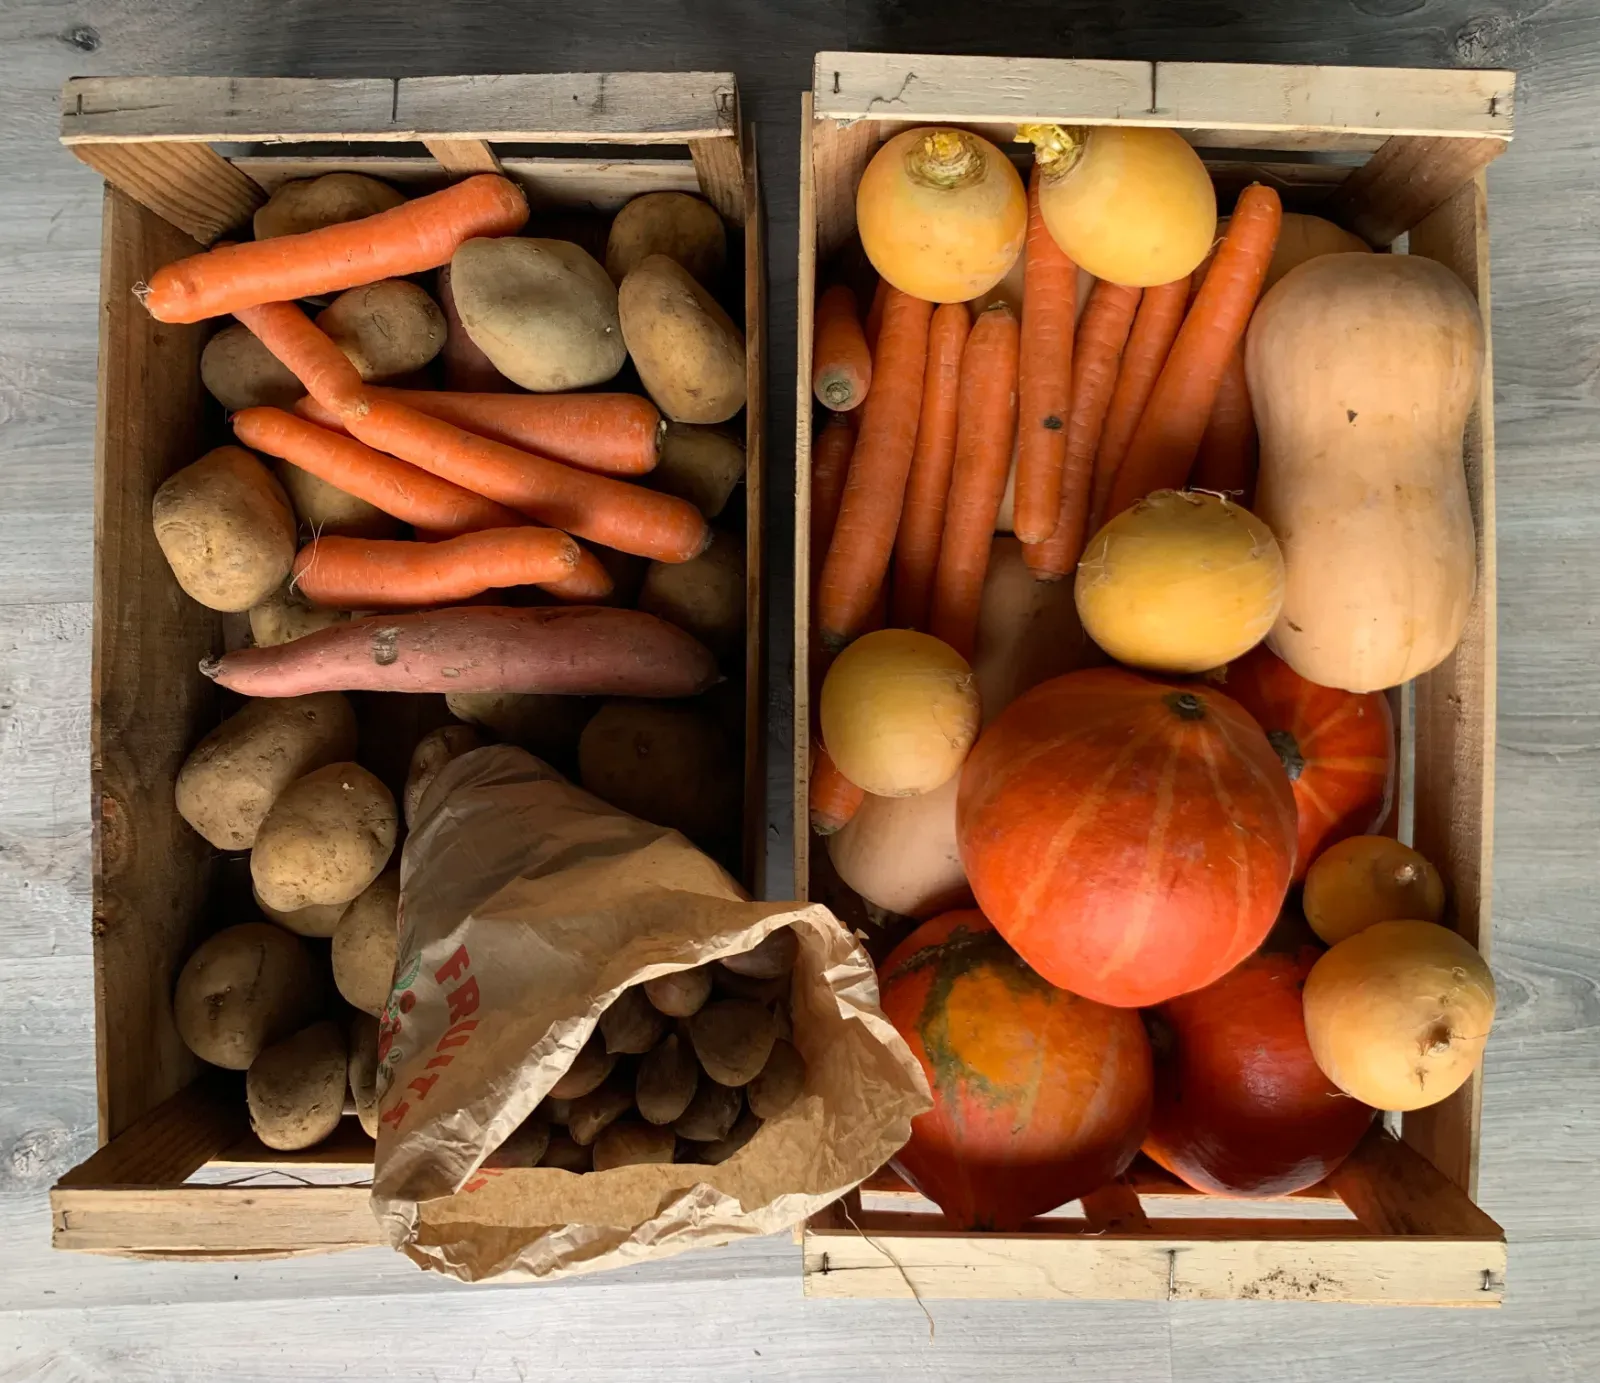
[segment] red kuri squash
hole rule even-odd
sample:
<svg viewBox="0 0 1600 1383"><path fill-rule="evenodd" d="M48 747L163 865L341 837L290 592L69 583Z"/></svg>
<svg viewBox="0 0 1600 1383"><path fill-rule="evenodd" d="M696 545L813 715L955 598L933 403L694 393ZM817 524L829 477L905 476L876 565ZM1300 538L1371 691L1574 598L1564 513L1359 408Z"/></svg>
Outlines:
<svg viewBox="0 0 1600 1383"><path fill-rule="evenodd" d="M1172 684L1112 667L1071 673L1036 687L1011 705L983 734L963 768L957 808L957 837L970 885L983 913L1031 966L1050 982L1104 1004L1151 1006L1219 979L1266 938L1286 894L1294 856L1296 819L1293 795L1278 758L1255 722L1228 697L1202 684Z"/></svg>
<svg viewBox="0 0 1600 1383"><path fill-rule="evenodd" d="M897 1171L963 1229L1011 1230L1112 1180L1130 1164L1144 1135L1150 1111L1152 1070L1148 1038L1137 1013L1098 1004L1048 985L1021 960L979 912L959 910L921 925L888 957L881 969L881 1006L923 1065L933 1092L934 1109L913 1119L911 1139L893 1161Z"/></svg>
<svg viewBox="0 0 1600 1383"><path fill-rule="evenodd" d="M1339 840L1378 831L1388 816L1393 799L1396 755L1393 720L1388 701L1382 692L1356 693L1324 687L1305 679L1263 645L1228 666L1217 681L1260 724L1287 771L1297 807L1298 843L1293 879L1300 882L1317 855Z"/></svg>
<svg viewBox="0 0 1600 1383"><path fill-rule="evenodd" d="M1306 1035L1301 996L1307 974L1323 951L1300 919L1290 914L1261 949L1216 983L1161 1005L1152 1016L1156 1062L1156 1105L1143 1151L1197 1191L1241 1197L1282 1196L1318 1183L1349 1155L1370 1126L1375 1110L1342 1093L1317 1066Z"/></svg>

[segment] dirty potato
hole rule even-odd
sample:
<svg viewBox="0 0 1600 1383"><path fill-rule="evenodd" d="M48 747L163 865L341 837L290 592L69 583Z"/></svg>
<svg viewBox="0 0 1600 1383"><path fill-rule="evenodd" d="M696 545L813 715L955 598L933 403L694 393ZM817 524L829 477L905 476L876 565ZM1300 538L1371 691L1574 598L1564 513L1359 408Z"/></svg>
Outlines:
<svg viewBox="0 0 1600 1383"><path fill-rule="evenodd" d="M276 465L277 475L291 501L304 535L308 538L327 535L389 539L399 538L403 526L400 521L369 503L286 461L279 460Z"/></svg>
<svg viewBox="0 0 1600 1383"><path fill-rule="evenodd" d="M652 1005L640 986L632 986L621 993L599 1018L599 1028L609 1053L640 1055L655 1047L666 1031L666 1017Z"/></svg>
<svg viewBox="0 0 1600 1383"><path fill-rule="evenodd" d="M683 1114L693 1098L699 1078L699 1070L688 1044L675 1033L670 1033L640 1062L635 1085L635 1097L639 1112L649 1123L660 1125L672 1124Z"/></svg>
<svg viewBox="0 0 1600 1383"><path fill-rule="evenodd" d="M324 987L310 952L295 936L267 922L249 922L225 929L201 943L179 972L173 1003L175 1026L188 1047L200 1059L226 1069L247 1070L263 1049L285 1037L311 1019L322 999Z"/></svg>
<svg viewBox="0 0 1600 1383"><path fill-rule="evenodd" d="M760 1004L748 1000L720 999L708 1004L687 1021L695 1054L708 1075L721 1084L737 1087L745 1085L763 1070L776 1038L776 1022L771 1012Z"/></svg>
<svg viewBox="0 0 1600 1383"><path fill-rule="evenodd" d="M312 605L290 581L277 588L262 601L250 608L248 618L252 641L258 647L276 646L351 620L353 612Z"/></svg>
<svg viewBox="0 0 1600 1383"><path fill-rule="evenodd" d="M530 1116L517 1126L497 1148L485 1159L484 1166L496 1168L530 1168L538 1166L548 1151L553 1136L549 1124L537 1116Z"/></svg>
<svg viewBox="0 0 1600 1383"><path fill-rule="evenodd" d="M650 488L681 498L693 503L709 521L720 515L746 471L746 454L743 442L724 428L669 422L664 432L657 467L640 480Z"/></svg>
<svg viewBox="0 0 1600 1383"><path fill-rule="evenodd" d="M715 280L726 262L727 236L720 214L703 199L683 192L657 192L635 197L623 207L612 222L606 246L606 270L619 285L632 270L652 255L664 255L680 264L695 280L707 285Z"/></svg>
<svg viewBox="0 0 1600 1383"><path fill-rule="evenodd" d="M722 957L721 964L729 971L755 979L773 979L788 975L792 969L798 954L799 946L798 937L792 927L785 927L772 932L755 947L741 954Z"/></svg>
<svg viewBox="0 0 1600 1383"><path fill-rule="evenodd" d="M331 955L333 975L338 991L352 1006L377 1018L382 1015L391 991L398 940L399 870L393 868L380 875L350 904L332 937Z"/></svg>
<svg viewBox="0 0 1600 1383"><path fill-rule="evenodd" d="M443 311L421 287L405 279L388 279L345 291L316 317L316 324L345 353L365 381L372 382L410 373L428 364L444 346L447 328Z"/></svg>
<svg viewBox="0 0 1600 1383"><path fill-rule="evenodd" d="M715 1142L727 1136L737 1120L744 1104L744 1094L738 1089L722 1085L708 1078L702 1078L690 1103L674 1124L675 1131L680 1137L697 1142Z"/></svg>
<svg viewBox="0 0 1600 1383"><path fill-rule="evenodd" d="M408 830L415 825L423 798L441 770L450 762L483 745L483 739L471 725L455 724L440 727L430 732L421 739L413 750L403 793L403 814Z"/></svg>
<svg viewBox="0 0 1600 1383"><path fill-rule="evenodd" d="M298 379L245 325L234 323L223 328L210 338L202 352L200 366L202 384L231 413L250 407L267 406L287 409L307 391Z"/></svg>
<svg viewBox="0 0 1600 1383"><path fill-rule="evenodd" d="M284 235L300 233L362 218L399 206L407 200L404 195L389 185L364 175L351 173L330 173L317 178L295 180L282 184L254 215L253 224L255 239L264 240Z"/></svg>
<svg viewBox="0 0 1600 1383"><path fill-rule="evenodd" d="M588 1040L566 1072L557 1080L548 1093L552 1098L573 1100L594 1090L604 1082L616 1063L616 1057L606 1052L603 1040L597 1031Z"/></svg>
<svg viewBox="0 0 1600 1383"><path fill-rule="evenodd" d="M774 1042L767 1060L760 1072L749 1084L745 1091L751 1110L764 1120L774 1118L786 1111L804 1091L806 1069L804 1061L797 1049L789 1041L779 1040Z"/></svg>
<svg viewBox="0 0 1600 1383"><path fill-rule="evenodd" d="M676 1138L671 1128L628 1120L612 1123L599 1134L593 1146L593 1168L596 1172L623 1166L651 1163L670 1163L674 1161Z"/></svg>
<svg viewBox="0 0 1600 1383"><path fill-rule="evenodd" d="M348 1075L350 1090L362 1128L369 1137L376 1138L378 1129L378 1096L377 1085L379 1030L377 1019L365 1013L352 1015L347 1026L348 1060Z"/></svg>
<svg viewBox="0 0 1600 1383"><path fill-rule="evenodd" d="M252 882L261 899L273 908L290 911L316 904L334 905L357 896L384 870L394 846L398 823L394 798L378 778L354 762L337 762L299 778L281 793L259 828L250 860Z"/></svg>
<svg viewBox="0 0 1600 1383"><path fill-rule="evenodd" d="M553 1132L538 1166L554 1168L578 1174L585 1173L593 1169L593 1150L591 1146L579 1144L564 1133Z"/></svg>
<svg viewBox="0 0 1600 1383"><path fill-rule="evenodd" d="M581 1145L591 1145L603 1129L634 1107L633 1083L623 1072L614 1072L606 1082L594 1090L573 1100L566 1123L571 1138Z"/></svg>
<svg viewBox="0 0 1600 1383"><path fill-rule="evenodd" d="M687 1018L699 1010L709 998L712 987L712 974L709 966L699 966L691 969L675 972L645 982L643 986L646 997L655 1008L669 1017Z"/></svg>
<svg viewBox="0 0 1600 1383"><path fill-rule="evenodd" d="M277 1150L293 1150L311 1147L331 1134L337 1127L342 1114L348 1077L348 1056L345 1036L337 1023L324 1019L263 1050L250 1066L245 1082L251 1127L264 1145Z"/></svg>
<svg viewBox="0 0 1600 1383"><path fill-rule="evenodd" d="M723 660L742 652L745 642L745 567L743 542L726 532L716 532L709 548L692 560L676 563L651 562L646 572L637 607L691 633Z"/></svg>
<svg viewBox="0 0 1600 1383"><path fill-rule="evenodd" d="M746 400L745 338L722 307L682 266L664 255L652 255L631 271L618 290L618 308L623 338L647 392L670 420L684 423L707 424L724 422L740 411Z"/></svg>

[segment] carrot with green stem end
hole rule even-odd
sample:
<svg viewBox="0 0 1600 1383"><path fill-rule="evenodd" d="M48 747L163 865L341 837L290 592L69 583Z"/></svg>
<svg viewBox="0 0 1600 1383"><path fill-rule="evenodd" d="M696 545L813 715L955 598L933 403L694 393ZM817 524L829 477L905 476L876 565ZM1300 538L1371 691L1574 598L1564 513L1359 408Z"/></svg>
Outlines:
<svg viewBox="0 0 1600 1383"><path fill-rule="evenodd" d="M1059 247L1043 221L1039 208L1040 168L1035 164L1030 182L1028 224L1024 255L1023 304L1018 379L1017 463L1013 515L1014 534L1025 544L1042 542L1054 533L1061 508L1062 471L1066 456L1068 425L1072 407L1074 325L1076 321L1077 266Z"/></svg>
<svg viewBox="0 0 1600 1383"><path fill-rule="evenodd" d="M921 409L914 452L895 544L892 589L892 615L894 626L925 630L939 553L956 444L961 362L971 325L966 304L942 304L932 313Z"/></svg>
<svg viewBox="0 0 1600 1383"><path fill-rule="evenodd" d="M920 407L932 304L889 289L875 364L875 381L864 408L837 521L825 559L817 593L817 626L824 644L837 651L855 638L887 575L913 453Z"/></svg>
<svg viewBox="0 0 1600 1383"><path fill-rule="evenodd" d="M873 297L863 324L864 338L872 355L876 358L878 338L880 334L890 287L886 280L879 278L876 284Z"/></svg>
<svg viewBox="0 0 1600 1383"><path fill-rule="evenodd" d="M1018 413L1019 324L1012 308L1000 302L981 313L967 341L961 365L958 433L946 515L932 599L929 632L970 660L974 651L982 593L998 513L1009 473Z"/></svg>
<svg viewBox="0 0 1600 1383"><path fill-rule="evenodd" d="M336 608L383 609L448 604L467 600L491 589L558 581L574 572L579 560L579 547L569 536L554 529L520 527L473 532L432 543L327 536L312 540L295 557L292 580L296 588L313 603Z"/></svg>
<svg viewBox="0 0 1600 1383"><path fill-rule="evenodd" d="M861 806L866 794L839 771L824 747L818 745L810 776L809 799L810 828L818 835L827 836L835 833L849 823Z"/></svg>
<svg viewBox="0 0 1600 1383"><path fill-rule="evenodd" d="M1045 541L1022 546L1023 560L1036 577L1045 580L1056 579L1074 570L1086 539L1095 458L1121 360L1141 297L1141 290L1097 280L1078 327L1073 366L1073 402L1068 424L1057 527Z"/></svg>
<svg viewBox="0 0 1600 1383"><path fill-rule="evenodd" d="M822 565L835 528L857 433L853 414L833 413L816 435L812 445L810 488L810 575L813 588L820 579Z"/></svg>
<svg viewBox="0 0 1600 1383"><path fill-rule="evenodd" d="M1258 457L1258 439L1243 359L1242 345L1229 355L1188 482L1189 489L1219 491L1247 509L1253 504Z"/></svg>
<svg viewBox="0 0 1600 1383"><path fill-rule="evenodd" d="M827 289L818 301L814 318L813 349L813 392L819 403L836 411L848 411L859 406L867 396L872 376L872 359L858 315L854 295L847 285L837 284Z"/></svg>
<svg viewBox="0 0 1600 1383"><path fill-rule="evenodd" d="M1111 487L1110 506L1116 513L1157 490L1182 487L1192 469L1229 358L1242 341L1269 266L1282 222L1281 202L1274 189L1254 183L1242 192L1212 265L1177 336Z"/></svg>
<svg viewBox="0 0 1600 1383"><path fill-rule="evenodd" d="M471 238L509 235L522 227L528 216L527 199L515 183L497 174L479 174L439 191L367 217L306 232L222 247L176 261L152 273L142 301L155 319L171 323L192 323L263 303L291 301L409 275L446 264L460 245Z"/></svg>
<svg viewBox="0 0 1600 1383"><path fill-rule="evenodd" d="M293 302L272 302L239 309L234 315L307 390L309 395L335 417L362 410L367 406L363 379L350 358Z"/></svg>

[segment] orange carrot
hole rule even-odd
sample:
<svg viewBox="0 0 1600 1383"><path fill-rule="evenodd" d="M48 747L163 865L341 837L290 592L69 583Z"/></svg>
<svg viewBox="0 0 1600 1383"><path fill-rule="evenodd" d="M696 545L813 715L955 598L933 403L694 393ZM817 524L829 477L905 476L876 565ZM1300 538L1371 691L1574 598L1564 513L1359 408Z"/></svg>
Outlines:
<svg viewBox="0 0 1600 1383"><path fill-rule="evenodd" d="M1122 358L1096 454L1088 530L1092 535L1111 514L1107 512L1112 482L1184 318L1190 280L1186 278L1144 290Z"/></svg>
<svg viewBox="0 0 1600 1383"><path fill-rule="evenodd" d="M614 591L614 582L605 565L592 552L573 541L577 555L576 563L570 572L552 579L539 579L531 583L562 600L574 603L589 604L605 600ZM412 535L418 543L437 543L449 540L458 535L415 527ZM528 524L523 531L556 532Z"/></svg>
<svg viewBox="0 0 1600 1383"><path fill-rule="evenodd" d="M929 631L970 660L974 650L981 597L998 513L1010 467L1018 413L1019 325L1013 309L1001 302L982 312L968 339L961 366L958 432L945 521L933 591Z"/></svg>
<svg viewBox="0 0 1600 1383"><path fill-rule="evenodd" d="M1111 510L1117 513L1153 491L1183 486L1191 470L1230 355L1241 342L1262 287L1281 227L1282 207L1276 191L1254 183L1242 192L1209 272L1179 332L1111 487Z"/></svg>
<svg viewBox="0 0 1600 1383"><path fill-rule="evenodd" d="M365 416L348 415L346 425L357 438L383 451L549 525L618 550L666 562L683 562L700 554L712 535L700 511L687 501L577 469L468 432L392 400L374 397Z"/></svg>
<svg viewBox="0 0 1600 1383"><path fill-rule="evenodd" d="M646 474L656 466L665 426L658 409L647 399L627 394L539 394L431 391L367 386L368 397L400 403L478 435L597 473L619 475ZM336 415L312 402L297 411L321 425L339 426Z"/></svg>
<svg viewBox="0 0 1600 1383"><path fill-rule="evenodd" d="M881 331L887 299L890 289L886 280L879 278L876 284L873 298L863 325L864 338L874 359L876 359L878 339Z"/></svg>
<svg viewBox="0 0 1600 1383"><path fill-rule="evenodd" d="M313 603L338 608L399 608L460 602L492 589L563 579L576 569L580 550L570 537L553 529L520 527L472 532L434 543L328 536L315 539L297 554L292 578L298 590Z"/></svg>
<svg viewBox="0 0 1600 1383"><path fill-rule="evenodd" d="M1078 328L1073 365L1072 409L1068 424L1057 527L1043 543L1023 545L1022 553L1027 566L1039 579L1055 579L1075 569L1085 540L1095 456L1119 366L1141 296L1140 289L1096 281Z"/></svg>
<svg viewBox="0 0 1600 1383"><path fill-rule="evenodd" d="M938 558L956 443L961 360L970 329L970 315L965 303L939 305L932 315L920 417L916 440L894 552L892 603L894 626L925 629Z"/></svg>
<svg viewBox="0 0 1600 1383"><path fill-rule="evenodd" d="M826 555L817 594L817 625L824 644L838 650L860 633L861 625L887 574L915 443L925 367L932 304L889 289L875 364L875 384L865 405L834 532Z"/></svg>
<svg viewBox="0 0 1600 1383"><path fill-rule="evenodd" d="M1247 508L1253 501L1257 459L1257 434L1244 366L1242 346L1237 346L1229 355L1206 428L1188 482L1189 488L1219 491Z"/></svg>
<svg viewBox="0 0 1600 1383"><path fill-rule="evenodd" d="M1076 320L1077 267L1060 248L1044 223L1039 207L1040 169L1035 163L1030 183L1024 265L1022 336L1018 368L1018 434L1013 526L1016 537L1025 544L1042 542L1054 533L1061 509L1062 470L1066 453L1066 434L1072 406L1074 324Z"/></svg>
<svg viewBox="0 0 1600 1383"><path fill-rule="evenodd" d="M814 439L811 460L811 487L810 564L813 589L820 578L822 564L835 527L857 433L853 414L833 413Z"/></svg>
<svg viewBox="0 0 1600 1383"><path fill-rule="evenodd" d="M854 295L847 286L837 283L824 292L816 307L813 340L813 389L816 399L831 410L846 411L856 408L866 398L871 381L872 365L871 355L858 317Z"/></svg>
<svg viewBox="0 0 1600 1383"><path fill-rule="evenodd" d="M809 796L811 830L822 836L831 835L844 827L853 817L864 801L865 792L849 781L836 767L824 748L819 743L811 772Z"/></svg>
<svg viewBox="0 0 1600 1383"><path fill-rule="evenodd" d="M218 248L168 264L152 274L142 301L153 317L167 323L190 323L263 303L289 301L421 272L447 263L460 244L473 237L509 235L522 227L528 216L527 200L516 184L498 174L481 174L375 215L306 232Z"/></svg>
<svg viewBox="0 0 1600 1383"><path fill-rule="evenodd" d="M282 459L410 524L447 534L520 525L524 519L512 510L400 460L381 453L340 432L328 431L280 409L252 406L233 415L231 422L238 440L247 447Z"/></svg>
<svg viewBox="0 0 1600 1383"><path fill-rule="evenodd" d="M363 379L355 366L337 345L292 301L260 304L239 309L234 315L305 387L310 395L335 417L366 408Z"/></svg>

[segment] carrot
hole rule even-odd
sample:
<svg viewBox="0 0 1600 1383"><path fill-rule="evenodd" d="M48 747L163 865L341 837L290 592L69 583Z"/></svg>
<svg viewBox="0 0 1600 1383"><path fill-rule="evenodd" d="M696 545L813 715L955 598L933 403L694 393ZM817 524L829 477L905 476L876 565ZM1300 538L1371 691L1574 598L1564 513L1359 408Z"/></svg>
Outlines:
<svg viewBox="0 0 1600 1383"><path fill-rule="evenodd" d="M273 302L240 308L234 315L305 387L310 395L334 417L365 409L364 382L356 367L337 345L293 302Z"/></svg>
<svg viewBox="0 0 1600 1383"><path fill-rule="evenodd" d="M410 524L445 534L520 525L524 520L516 512L404 462L381 453L340 432L328 431L280 409L252 406L233 415L231 422L238 440L247 447L282 459Z"/></svg>
<svg viewBox="0 0 1600 1383"><path fill-rule="evenodd" d="M876 284L873 298L863 325L864 338L874 359L876 359L878 338L880 334L890 287L886 280L879 278Z"/></svg>
<svg viewBox="0 0 1600 1383"><path fill-rule="evenodd" d="M446 264L460 245L473 237L509 235L522 227L528 216L527 199L515 183L497 174L478 174L435 193L367 217L306 232L223 247L175 261L152 274L142 301L153 317L168 323L191 323L262 303L290 301L420 272Z"/></svg>
<svg viewBox="0 0 1600 1383"><path fill-rule="evenodd" d="M401 608L463 601L491 589L559 580L572 574L579 560L579 547L569 536L552 529L521 527L473 532L433 543L330 536L315 539L297 554L292 578L298 590L313 603L338 608Z"/></svg>
<svg viewBox="0 0 1600 1383"><path fill-rule="evenodd" d="M1074 570L1085 540L1095 457L1120 362L1141 296L1140 289L1096 281L1078 328L1073 364L1072 409L1068 422L1057 525L1051 536L1041 543L1024 545L1021 553L1029 569L1040 579L1054 579Z"/></svg>
<svg viewBox="0 0 1600 1383"><path fill-rule="evenodd" d="M1023 303L1017 388L1019 412L1013 530L1023 544L1042 542L1055 531L1061 508L1062 469L1065 461L1068 423L1072 406L1074 324L1076 320L1077 266L1059 247L1044 223L1039 207L1040 168L1035 163L1028 193L1028 222L1025 245Z"/></svg>
<svg viewBox="0 0 1600 1383"><path fill-rule="evenodd" d="M857 434L853 414L833 413L814 439L811 460L811 504L810 553L811 581L814 588L820 577L822 564L837 521L841 499Z"/></svg>
<svg viewBox="0 0 1600 1383"><path fill-rule="evenodd" d="M871 355L858 317L854 295L847 286L837 283L824 292L816 307L813 340L813 391L817 400L827 408L847 412L862 403L869 391L872 369Z"/></svg>
<svg viewBox="0 0 1600 1383"><path fill-rule="evenodd" d="M1012 307L999 302L981 314L968 339L961 364L957 439L944 529L934 583L929 631L969 660L973 655L981 597L998 513L1008 477L1017 422L1020 329Z"/></svg>
<svg viewBox="0 0 1600 1383"><path fill-rule="evenodd" d="M676 698L696 695L720 680L713 655L691 635L646 612L610 607L535 607L465 606L375 618L330 627L286 644L243 649L201 661L200 672L222 686L249 696L280 697L335 690L425 692L507 692Z"/></svg>
<svg viewBox="0 0 1600 1383"><path fill-rule="evenodd" d="M1242 345L1229 354L1207 425L1188 482L1189 488L1211 490L1226 494L1246 508L1253 502L1257 462L1257 433L1244 365Z"/></svg>
<svg viewBox="0 0 1600 1383"><path fill-rule="evenodd" d="M1109 516L1107 508L1114 478L1182 322L1187 302L1189 279L1185 278L1144 290L1122 358L1096 454L1088 530L1093 534Z"/></svg>
<svg viewBox="0 0 1600 1383"><path fill-rule="evenodd" d="M823 643L837 650L855 637L887 573L915 443L933 304L889 289L875 364L875 384L865 405L834 532L828 548L817 593L817 624Z"/></svg>
<svg viewBox="0 0 1600 1383"><path fill-rule="evenodd" d="M1254 183L1242 192L1209 272L1179 332L1111 487L1111 508L1116 513L1156 490L1181 487L1188 477L1213 408L1228 359L1241 342L1262 287L1281 227L1282 211L1279 195L1269 187Z"/></svg>
<svg viewBox="0 0 1600 1383"><path fill-rule="evenodd" d="M614 582L607 568L593 553L575 542L577 561L570 573L551 579L541 579L530 583L568 603L589 604L605 600L614 591ZM413 538L420 543L439 543L459 535L414 527ZM525 526L525 531L559 532L557 530L542 530L536 525L527 524L516 516Z"/></svg>
<svg viewBox="0 0 1600 1383"><path fill-rule="evenodd" d="M374 447L554 527L621 551L666 562L682 562L697 556L709 543L711 532L698 509L685 500L580 470L473 434L388 399L374 397L366 415L347 417L346 424L355 436Z"/></svg>
<svg viewBox="0 0 1600 1383"><path fill-rule="evenodd" d="M809 795L810 824L813 831L822 836L831 835L846 826L863 804L865 792L849 781L836 767L824 748L819 743L811 772Z"/></svg>
<svg viewBox="0 0 1600 1383"><path fill-rule="evenodd" d="M648 399L628 394L545 394L431 391L368 386L367 396L399 403L478 435L596 473L639 476L655 468L666 426L657 408ZM296 411L323 426L340 426L336 414L312 400Z"/></svg>
<svg viewBox="0 0 1600 1383"><path fill-rule="evenodd" d="M970 315L965 303L941 304L932 315L917 437L894 549L892 608L896 627L925 629L944 522L946 504L955 452L961 360L970 329Z"/></svg>

